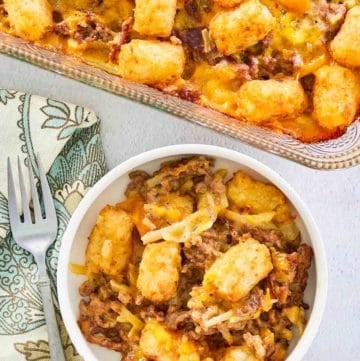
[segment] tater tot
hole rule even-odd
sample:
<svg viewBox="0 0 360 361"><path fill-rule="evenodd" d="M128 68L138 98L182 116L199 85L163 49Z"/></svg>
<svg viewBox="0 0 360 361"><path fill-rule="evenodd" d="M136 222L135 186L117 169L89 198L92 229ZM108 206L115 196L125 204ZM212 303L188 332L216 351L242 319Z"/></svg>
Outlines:
<svg viewBox="0 0 360 361"><path fill-rule="evenodd" d="M304 0L300 1L298 0L277 0L274 2L276 2L294 12L302 14L303 13L310 10L311 8L311 0Z"/></svg>
<svg viewBox="0 0 360 361"><path fill-rule="evenodd" d="M159 242L161 243L148 244L145 248L139 268L139 274L137 282L137 286L142 295L146 298L154 302L163 302L167 301L176 295L179 278L179 271L181 263L180 248L180 244L173 242Z"/></svg>
<svg viewBox="0 0 360 361"><path fill-rule="evenodd" d="M277 222L286 222L292 219L290 207L284 195L281 191L272 184L269 184L253 179L244 172L237 171L234 176L227 184L227 196L229 201L233 204L241 211L246 211L246 213L255 214L262 214L268 212L275 212L274 220Z"/></svg>
<svg viewBox="0 0 360 361"><path fill-rule="evenodd" d="M133 29L143 35L166 37L170 36L174 24L174 20L176 12L176 0L136 0L134 15L134 24Z"/></svg>
<svg viewBox="0 0 360 361"><path fill-rule="evenodd" d="M158 322L154 320L149 320L143 329L139 343L141 352L147 359L158 361L201 361L195 344L179 334L168 330Z"/></svg>
<svg viewBox="0 0 360 361"><path fill-rule="evenodd" d="M247 295L255 285L269 274L273 267L269 250L265 245L260 243L254 239L249 238L242 240L239 244L232 247L226 252L218 258L206 272L204 276L203 285L207 292L214 293L225 300L231 302L236 302Z"/></svg>
<svg viewBox="0 0 360 361"><path fill-rule="evenodd" d="M169 83L174 81L180 78L184 68L185 60L184 52L182 46L178 45L174 45L168 42L163 42L155 40L144 40L134 39L129 43L122 46L119 56L119 72L122 77L129 80L151 85Z"/></svg>
<svg viewBox="0 0 360 361"><path fill-rule="evenodd" d="M330 52L332 56L335 60L343 65L350 67L360 67L360 6L356 6L349 10L346 16L345 21L340 30L337 34L333 40L330 45Z"/></svg>
<svg viewBox="0 0 360 361"><path fill-rule="evenodd" d="M304 111L307 105L307 99L304 90L299 81L290 79L278 80L271 79L269 80L255 80L247 82L241 86L238 92L237 112L237 116L241 117L249 122L259 124L275 120L285 119L294 117Z"/></svg>
<svg viewBox="0 0 360 361"><path fill-rule="evenodd" d="M238 52L255 44L262 39L274 28L275 20L267 7L263 5L257 0L248 0L237 7L233 9L222 11L216 14L211 20L209 26L210 32L218 51L226 55L230 55Z"/></svg>
<svg viewBox="0 0 360 361"><path fill-rule="evenodd" d="M233 7L240 4L241 3L245 1L243 0L214 0L214 3L222 7Z"/></svg>
<svg viewBox="0 0 360 361"><path fill-rule="evenodd" d="M227 348L224 355L220 360L221 361L258 361L258 360L250 350L247 346L241 345L243 346L236 346Z"/></svg>
<svg viewBox="0 0 360 361"><path fill-rule="evenodd" d="M16 35L31 41L36 41L43 37L46 32L51 29L53 24L51 7L47 0L4 0L4 4L8 15L8 20Z"/></svg>
<svg viewBox="0 0 360 361"><path fill-rule="evenodd" d="M315 72L315 80L313 101L314 109L313 116L321 126L328 129L343 128L349 125L354 119L358 109L359 103L360 85L358 75L349 69L348 69L335 64L323 66Z"/></svg>
<svg viewBox="0 0 360 361"><path fill-rule="evenodd" d="M100 272L113 276L118 276L126 267L132 252L132 234L133 224L129 215L124 211L114 206L109 205L104 208L100 212L95 225L89 237L89 241L86 252L86 265L88 273L92 274Z"/></svg>

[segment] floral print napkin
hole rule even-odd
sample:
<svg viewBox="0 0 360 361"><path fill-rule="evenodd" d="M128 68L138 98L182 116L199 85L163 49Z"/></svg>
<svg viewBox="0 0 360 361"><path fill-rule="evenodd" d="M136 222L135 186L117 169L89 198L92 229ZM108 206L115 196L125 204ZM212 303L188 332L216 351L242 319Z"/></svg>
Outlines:
<svg viewBox="0 0 360 361"><path fill-rule="evenodd" d="M106 171L106 164L100 139L99 128L100 121L93 111L80 106L0 88L0 361L43 361L50 360L46 329L41 300L36 284L37 278L37 267L32 256L15 243L10 233L7 206L7 173L6 169L7 157L11 158L14 170L18 155L22 162L33 167L36 173L35 156L40 157L45 168L55 203L58 220L58 232L57 239L48 251L47 264L50 275L54 299L56 303L56 276L57 260L62 236L72 213L86 192ZM58 304L56 305L60 330L67 360L81 360L68 337L61 320Z"/></svg>

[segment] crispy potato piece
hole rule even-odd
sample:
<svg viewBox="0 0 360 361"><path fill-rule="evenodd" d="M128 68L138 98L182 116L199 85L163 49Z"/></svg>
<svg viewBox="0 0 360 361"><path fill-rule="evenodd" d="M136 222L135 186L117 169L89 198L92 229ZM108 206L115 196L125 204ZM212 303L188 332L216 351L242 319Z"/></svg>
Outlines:
<svg viewBox="0 0 360 361"><path fill-rule="evenodd" d="M276 0L276 2L294 12L302 14L311 9L311 0L300 0L302 1L296 0Z"/></svg>
<svg viewBox="0 0 360 361"><path fill-rule="evenodd" d="M163 302L170 299L176 295L179 278L179 270L181 265L180 246L179 244L172 242L161 242L159 243L150 244L145 247L139 269L139 274L137 282L137 286L142 295L146 298L154 302Z"/></svg>
<svg viewBox="0 0 360 361"><path fill-rule="evenodd" d="M47 0L4 0L5 8L8 14L8 20L16 35L31 41L36 41L43 37L46 32L51 29L53 24L51 7Z"/></svg>
<svg viewBox="0 0 360 361"><path fill-rule="evenodd" d="M307 105L307 99L304 90L299 81L290 79L278 80L271 79L269 80L255 80L247 82L241 86L238 92L237 115L251 123L259 124L277 120L285 119L294 117L304 111Z"/></svg>
<svg viewBox="0 0 360 361"><path fill-rule="evenodd" d="M214 0L214 3L222 7L233 7L240 4L244 2L244 0Z"/></svg>
<svg viewBox="0 0 360 361"><path fill-rule="evenodd" d="M359 103L360 85L358 75L351 70L335 64L323 66L315 72L315 80L313 101L314 107L313 116L321 126L328 129L343 128L349 125L354 119L357 112Z"/></svg>
<svg viewBox="0 0 360 361"><path fill-rule="evenodd" d="M275 20L274 18L266 6L262 5L258 0L249 0L244 2L234 9L218 12L211 20L209 26L210 32L217 47L218 51L226 55L234 54L255 44L266 36L274 27Z"/></svg>
<svg viewBox="0 0 360 361"><path fill-rule="evenodd" d="M360 36L359 38L360 31L360 6L356 6L349 10L346 16L345 21L338 33L332 41L330 45L330 52L335 60L343 65L350 67L360 67Z"/></svg>
<svg viewBox="0 0 360 361"><path fill-rule="evenodd" d="M180 78L184 68L185 60L184 52L182 46L178 45L174 45L169 42L163 42L156 40L146 40L134 39L129 43L122 46L119 56L119 73L123 78L142 83L152 85L170 83Z"/></svg>
<svg viewBox="0 0 360 361"><path fill-rule="evenodd" d="M285 197L280 190L273 185L254 180L249 176L241 171L237 171L234 176L227 184L227 193L229 201L236 205L240 209L250 211L251 214L259 214L269 212L276 212L274 220L278 222L284 222L289 220L292 218L289 205Z"/></svg>
<svg viewBox="0 0 360 361"><path fill-rule="evenodd" d="M242 345L240 346L236 346L227 348L224 355L221 359L220 361L258 361L258 360L248 347L246 345Z"/></svg>
<svg viewBox="0 0 360 361"><path fill-rule="evenodd" d="M260 243L253 238L243 239L239 244L232 247L226 252L218 258L206 272L204 276L203 284L205 289L210 293L214 293L225 300L231 302L236 302L247 295L256 284L268 275L273 268L269 249L265 245Z"/></svg>
<svg viewBox="0 0 360 361"><path fill-rule="evenodd" d="M135 19L133 29L143 35L166 37L170 36L174 24L174 20L176 12L176 0L135 0L136 4L134 14Z"/></svg>
<svg viewBox="0 0 360 361"><path fill-rule="evenodd" d="M144 327L139 343L141 352L143 353L146 358L157 361L199 361L200 359L196 345L185 337L183 337L179 334L168 330L155 320L149 320Z"/></svg>
<svg viewBox="0 0 360 361"><path fill-rule="evenodd" d="M89 242L86 251L86 265L89 275L100 272L104 273L111 276L118 276L126 267L132 252L132 237L133 223L129 215L124 211L113 206L107 205L100 212L95 225L89 237Z"/></svg>

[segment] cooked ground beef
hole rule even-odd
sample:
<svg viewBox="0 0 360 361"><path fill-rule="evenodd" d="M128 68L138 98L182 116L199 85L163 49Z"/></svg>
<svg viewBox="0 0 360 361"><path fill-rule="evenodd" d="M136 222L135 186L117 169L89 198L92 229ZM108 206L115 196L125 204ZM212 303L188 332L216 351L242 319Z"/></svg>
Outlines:
<svg viewBox="0 0 360 361"><path fill-rule="evenodd" d="M281 232L277 230L273 229L263 229L259 227L249 226L250 225L245 225L241 228L242 232L250 234L253 238L264 244L269 247L275 247L281 249L282 249L283 245L283 238Z"/></svg>
<svg viewBox="0 0 360 361"><path fill-rule="evenodd" d="M77 24L77 26L73 36L75 40L81 43L86 42L99 41L108 42L113 39L114 33L108 28L103 25L96 22L92 20L88 20L86 24Z"/></svg>
<svg viewBox="0 0 360 361"><path fill-rule="evenodd" d="M135 192L139 194L144 195L144 184L146 180L150 178L150 175L144 171L136 170L138 171L134 171L129 174L130 181L128 185L125 193L126 195L127 196L133 192Z"/></svg>
<svg viewBox="0 0 360 361"><path fill-rule="evenodd" d="M56 24L55 23L54 30L55 33L65 37L70 35L70 29L67 23L65 22L61 22Z"/></svg>
<svg viewBox="0 0 360 361"><path fill-rule="evenodd" d="M313 254L312 248L305 244L301 244L296 251L286 255L286 258L290 265L290 267L287 271L289 275L293 274L292 278L286 281L279 279L275 270L268 276L266 280L274 298L278 300L280 304L288 306L296 305L299 306L306 306L303 302L303 295L306 287L308 276L308 270L311 265Z"/></svg>
<svg viewBox="0 0 360 361"><path fill-rule="evenodd" d="M179 97L183 99L188 101L195 102L199 100L201 95L199 91L194 89L190 89L189 87L185 87L185 88L180 89L177 93Z"/></svg>
<svg viewBox="0 0 360 361"><path fill-rule="evenodd" d="M260 79L267 79L279 74L284 75L293 75L300 69L303 64L303 61L300 55L297 52L293 51L292 52L284 53L278 52L274 53L270 56L258 56L257 73L257 77Z"/></svg>
<svg viewBox="0 0 360 361"><path fill-rule="evenodd" d="M313 252L311 247L305 244L301 244L298 249L296 253L296 266L297 264L296 275L294 281L288 286L291 291L288 303L292 305L298 305L302 304L303 295L306 287L308 276L308 270L310 267L313 256Z"/></svg>
<svg viewBox="0 0 360 361"><path fill-rule="evenodd" d="M184 254L188 262L187 261L183 267L182 273L185 273L187 268L196 268L203 269L208 268L215 259L221 254L220 249L222 244L218 241L215 231L213 236L210 231L206 231L207 235L199 236L184 244Z"/></svg>
<svg viewBox="0 0 360 361"><path fill-rule="evenodd" d="M132 27L133 22L133 18L131 17L122 22L121 28L121 32L114 37L114 43L111 48L109 55L109 60L115 62L118 58L121 48L121 46L129 42L130 40L130 34Z"/></svg>
<svg viewBox="0 0 360 361"><path fill-rule="evenodd" d="M321 0L319 10L319 14L321 19L323 20L326 31L326 39L329 40L333 38L336 34L344 21L347 9L345 5L341 4L328 3L326 0Z"/></svg>

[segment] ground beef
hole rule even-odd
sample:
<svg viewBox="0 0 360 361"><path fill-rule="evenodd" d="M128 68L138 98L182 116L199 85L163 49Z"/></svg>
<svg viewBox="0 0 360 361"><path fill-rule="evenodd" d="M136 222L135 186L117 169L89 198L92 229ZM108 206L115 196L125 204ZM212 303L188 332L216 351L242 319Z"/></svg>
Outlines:
<svg viewBox="0 0 360 361"><path fill-rule="evenodd" d="M186 310L187 311L180 311L176 310L172 311L169 309L166 315L165 319L165 323L169 329L176 330L184 330L189 331L195 328L191 318L191 312Z"/></svg>
<svg viewBox="0 0 360 361"><path fill-rule="evenodd" d="M296 275L294 281L288 286L291 291L290 296L288 302L290 304L294 304L298 305L302 303L304 292L307 284L308 274L308 270L310 267L313 256L313 252L311 247L305 244L301 244L298 249L296 253L296 265L297 263Z"/></svg>
<svg viewBox="0 0 360 361"><path fill-rule="evenodd" d="M262 54L270 45L273 39L273 34L271 31L266 37L253 46L245 50L245 53L244 51L245 56L258 56Z"/></svg>
<svg viewBox="0 0 360 361"><path fill-rule="evenodd" d="M144 194L145 190L144 189L144 184L146 180L150 178L149 174L143 171L139 170L135 171L134 171L129 174L130 181L127 187L125 194L127 196L133 192L137 193L138 194Z"/></svg>
<svg viewBox="0 0 360 361"><path fill-rule="evenodd" d="M282 249L283 243L282 235L280 231L273 229L263 229L259 227L249 226L250 225L246 225L242 226L242 232L250 234L251 237L266 245L268 247L275 247L279 249Z"/></svg>
<svg viewBox="0 0 360 361"><path fill-rule="evenodd" d="M121 32L114 37L114 43L111 48L109 55L109 60L115 62L118 58L119 53L122 45L128 43L130 40L130 34L132 27L133 22L133 18L131 17L123 21L123 22L121 26Z"/></svg>
<svg viewBox="0 0 360 361"><path fill-rule="evenodd" d="M120 352L127 352L128 350L127 343L123 342L119 335L120 335L120 331L117 336L113 329L111 333L107 330L100 327L91 319L83 318L81 315L78 322L81 330L88 342L99 345L112 350Z"/></svg>
<svg viewBox="0 0 360 361"><path fill-rule="evenodd" d="M77 24L76 29L73 36L75 40L81 43L86 42L99 41L108 42L113 39L114 35L112 31L108 28L103 25L96 22L92 20L88 20L85 24Z"/></svg>
<svg viewBox="0 0 360 361"><path fill-rule="evenodd" d="M187 87L180 89L177 94L179 97L185 100L192 102L197 102L200 98L201 93L198 90L194 89L190 89L189 87L185 88Z"/></svg>
<svg viewBox="0 0 360 361"><path fill-rule="evenodd" d="M67 23L65 22L61 22L57 24L55 24L54 28L54 32L57 34L65 37L70 35L70 29Z"/></svg>
<svg viewBox="0 0 360 361"><path fill-rule="evenodd" d="M260 79L267 79L279 74L284 75L293 75L300 69L303 64L303 61L301 57L296 51L291 51L287 52L275 52L270 56L258 56L258 68L257 77Z"/></svg>
<svg viewBox="0 0 360 361"><path fill-rule="evenodd" d="M87 281L83 282L79 289L79 294L83 297L87 297L96 290L95 286L92 281L86 280Z"/></svg>
<svg viewBox="0 0 360 361"><path fill-rule="evenodd" d="M213 236L211 231L206 231L204 235L195 237L184 245L184 254L188 261L183 267L182 272L186 273L188 267L195 268L204 269L210 266L213 261L222 254L220 253L221 244L218 240L216 234Z"/></svg>
<svg viewBox="0 0 360 361"><path fill-rule="evenodd" d="M250 63L249 65L242 63L236 65L236 72L237 73L236 78L238 80L240 84L244 83L253 79L252 73L252 69Z"/></svg>
<svg viewBox="0 0 360 361"><path fill-rule="evenodd" d="M204 51L204 44L203 39L202 32L204 28L202 27L196 27L194 28L182 29L175 32L176 36L180 39L182 43L192 49L192 50L200 53Z"/></svg>
<svg viewBox="0 0 360 361"><path fill-rule="evenodd" d="M307 305L303 304L303 299L308 277L308 270L311 265L313 254L312 248L305 244L301 244L296 251L286 255L287 260L290 266L288 273L293 275L293 277L287 281L283 281L282 279L278 279L277 272L273 271L266 279L267 285L270 289L273 296L280 304L288 306L294 306L292 305L307 307Z"/></svg>
<svg viewBox="0 0 360 361"><path fill-rule="evenodd" d="M205 175L211 174L211 167L213 163L212 159L202 156L194 158L188 158L182 161L170 162L163 164L158 172L154 173L153 178L149 179L145 186L147 203L154 203L160 195L178 191L184 182L190 178L197 183L202 180Z"/></svg>
<svg viewBox="0 0 360 361"><path fill-rule="evenodd" d="M158 321L159 322L164 322L166 312L160 308L152 304L147 305L149 306L143 307L143 308L140 313L140 317L144 320L145 320L150 318Z"/></svg>
<svg viewBox="0 0 360 361"><path fill-rule="evenodd" d="M319 8L319 15L322 20L325 27L326 35L326 39L329 40L333 38L336 34L344 21L346 13L346 6L342 4L329 3L325 0L321 0Z"/></svg>

